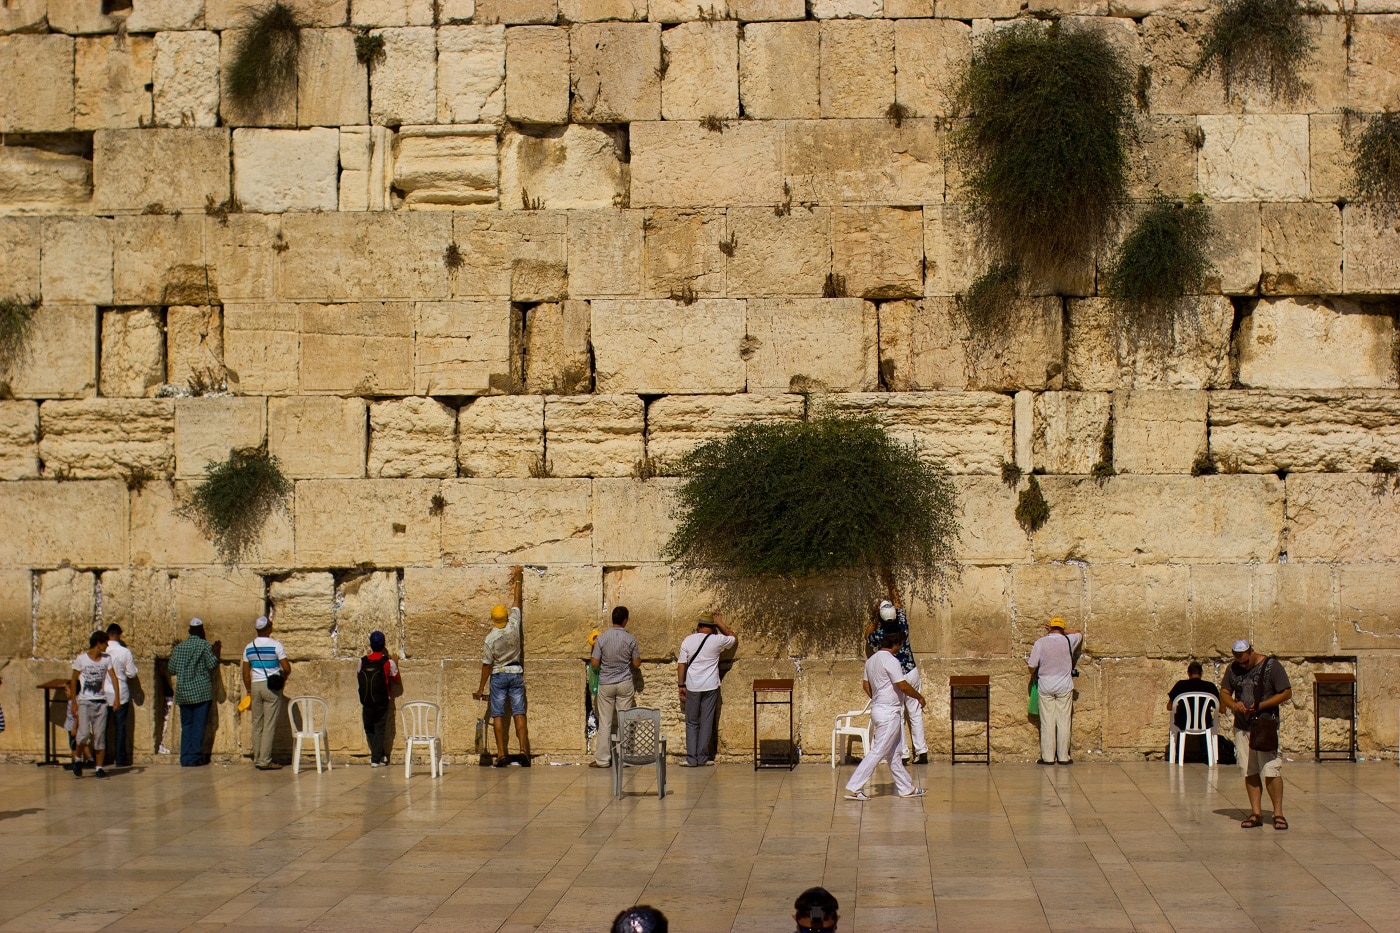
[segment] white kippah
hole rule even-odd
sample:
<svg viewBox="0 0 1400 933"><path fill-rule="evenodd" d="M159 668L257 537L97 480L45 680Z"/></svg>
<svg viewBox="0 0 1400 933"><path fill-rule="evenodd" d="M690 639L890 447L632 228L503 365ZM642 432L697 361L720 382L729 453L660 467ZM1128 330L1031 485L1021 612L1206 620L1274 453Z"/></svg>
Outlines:
<svg viewBox="0 0 1400 933"><path fill-rule="evenodd" d="M255 623L255 628L260 631L266 629L270 623L266 616L259 616Z"/></svg>

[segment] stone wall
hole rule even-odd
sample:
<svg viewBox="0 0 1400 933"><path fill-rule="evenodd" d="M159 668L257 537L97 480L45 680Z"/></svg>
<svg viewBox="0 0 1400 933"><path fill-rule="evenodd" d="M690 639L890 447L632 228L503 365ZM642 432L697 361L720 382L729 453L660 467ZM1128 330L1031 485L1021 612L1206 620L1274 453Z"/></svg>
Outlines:
<svg viewBox="0 0 1400 933"><path fill-rule="evenodd" d="M947 751L947 675L991 674L995 755L1034 758L1034 728L1024 716L1025 656L1046 617L1060 614L1088 633L1075 730L1081 755L1160 755L1168 722L1162 694L1194 657L1215 676L1239 636L1285 658L1297 686L1283 740L1294 755L1311 751L1311 671L1355 670L1365 754L1395 747L1400 620L1400 494L1372 466L1400 459L1394 296L1400 294L1400 235L1387 209L1348 202L1344 110L1375 113L1400 104L1400 2L1375 0L1346 15L1320 14L1308 96L1292 106L1186 79L1207 16L1199 4L1031 2L1030 8L1104 27L1149 80L1133 165L1132 196L1203 194L1222 228L1199 323L1164 346L1136 345L1118 332L1087 268L1064 293L1020 299L995 341L970 340L956 301L983 265L947 152L948 83L976 37L1023 10L1002 0L408 0L294 0L306 24L296 90L257 115L231 105L220 79L247 11L239 3L167 0L19 0L0 12L0 296L42 300L26 360L0 375L0 644L8 724L0 754L42 748L37 683L59 674L96 624L123 623L145 673L137 753L176 743L155 685L159 661L195 614L233 657L260 612L272 612L295 665L290 689L331 699L333 745L363 755L352 669L375 627L404 658L405 695L444 702L449 754L471 744L480 639L513 563L526 563L525 618L535 750L564 758L581 756L584 640L612 605L628 604L647 660L644 703L661 706L680 746L670 658L709 598L673 575L661 556L676 480L638 478L736 423L799 418L812 400L872 415L949 466L962 498L964 575L945 605L911 607L935 751ZM795 676L798 729L808 754L822 754L834 713L860 705L858 619L838 637L738 618L742 647L727 686L723 753L748 753L753 677ZM289 512L270 521L253 558L232 569L175 509L211 460L265 442L296 484ZM1041 473L1050 521L1027 536L999 474L1004 461ZM246 749L235 666L224 667L215 751ZM356 60L356 30L385 40L381 59ZM1108 450L1117 475L1101 483L1087 476Z"/></svg>

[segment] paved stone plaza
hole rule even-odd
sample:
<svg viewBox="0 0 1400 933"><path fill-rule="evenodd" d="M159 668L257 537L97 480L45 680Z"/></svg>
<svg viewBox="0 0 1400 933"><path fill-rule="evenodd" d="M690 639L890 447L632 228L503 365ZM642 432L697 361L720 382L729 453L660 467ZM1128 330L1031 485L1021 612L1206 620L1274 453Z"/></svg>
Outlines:
<svg viewBox="0 0 1400 933"><path fill-rule="evenodd" d="M927 798L848 803L837 794L848 770L807 763L792 771L754 772L747 764L668 772L671 794L657 801L651 771L630 772L626 799L611 799L609 774L574 766L499 770L452 766L441 780L356 765L326 773L256 772L246 765L189 770L153 765L102 781L24 765L1 766L0 930L521 930L602 931L621 907L644 901L665 910L675 930L789 930L792 898L807 885L826 884L842 902L841 930L1394 930L1400 913L1400 770L1392 763L1291 763L1284 769L1290 832L1238 829L1245 792L1236 768L1083 762L1056 769L1024 764L922 768Z"/></svg>

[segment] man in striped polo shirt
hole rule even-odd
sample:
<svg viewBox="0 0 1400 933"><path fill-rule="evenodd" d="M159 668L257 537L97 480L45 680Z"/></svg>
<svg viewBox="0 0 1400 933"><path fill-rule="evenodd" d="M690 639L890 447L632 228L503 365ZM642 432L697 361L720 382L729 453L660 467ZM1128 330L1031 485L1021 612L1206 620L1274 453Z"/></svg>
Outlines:
<svg viewBox="0 0 1400 933"><path fill-rule="evenodd" d="M271 760L277 720L281 712L283 700L282 689L291 669L282 644L271 637L272 625L267 616L259 616L255 624L256 636L245 649L242 664L242 680L251 698L252 732L251 742L255 767L261 770L275 770L283 767Z"/></svg>

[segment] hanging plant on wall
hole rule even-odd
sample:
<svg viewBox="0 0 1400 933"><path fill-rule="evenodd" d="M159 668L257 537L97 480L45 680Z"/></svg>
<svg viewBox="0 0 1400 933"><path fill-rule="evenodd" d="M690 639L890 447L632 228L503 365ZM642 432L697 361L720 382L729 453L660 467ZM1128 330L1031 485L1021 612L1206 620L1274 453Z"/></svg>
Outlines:
<svg viewBox="0 0 1400 933"><path fill-rule="evenodd" d="M303 24L295 10L279 1L250 11L236 42L225 76L225 92L236 107L250 114L261 114L287 101L295 93Z"/></svg>
<svg viewBox="0 0 1400 933"><path fill-rule="evenodd" d="M204 480L194 487L188 500L177 510L178 514L193 521L202 533L212 540L222 560L231 566L243 560L255 547L266 521L274 510L285 511L293 485L282 473L277 458L264 447L232 449L227 460L208 464Z"/></svg>
<svg viewBox="0 0 1400 933"><path fill-rule="evenodd" d="M1358 201L1392 204L1400 201L1400 113L1389 111L1370 118L1362 118L1347 114L1347 126L1352 120L1365 119L1365 127L1359 132L1348 130L1346 136L1349 151L1353 188Z"/></svg>
<svg viewBox="0 0 1400 933"><path fill-rule="evenodd" d="M34 320L38 310L38 302L14 297L0 298L0 371L11 372L27 358Z"/></svg>
<svg viewBox="0 0 1400 933"><path fill-rule="evenodd" d="M1199 294L1212 267L1207 251L1215 231L1212 215L1198 194L1181 203L1159 195L1144 208L1106 271L1102 290L1117 312L1124 330L1132 337L1158 343L1169 341L1179 320L1194 324L1199 306Z"/></svg>
<svg viewBox="0 0 1400 933"><path fill-rule="evenodd" d="M825 413L797 423L743 425L689 453L677 466L683 481L677 493L678 525L667 546L667 557L730 605L762 614L775 594L805 594L846 619L869 610L871 600L884 596L890 579L905 593L929 599L941 598L958 572L956 551L959 535L955 490L942 465L922 458L916 449L893 439L875 419Z"/></svg>
<svg viewBox="0 0 1400 933"><path fill-rule="evenodd" d="M1310 86L1301 76L1301 71L1313 52L1315 25L1309 18L1307 9L1297 0L1225 0L1207 26L1201 51L1192 71L1192 78L1216 74L1220 77L1224 98L1229 101L1239 86L1253 86L1265 89L1273 98L1286 103L1295 102L1308 92Z"/></svg>
<svg viewBox="0 0 1400 933"><path fill-rule="evenodd" d="M964 172L963 195L970 206L984 246L1001 261L1037 279L1056 281L1085 265L1114 228L1127 198L1127 155L1133 110L1133 76L1120 52L1100 32L1087 28L1027 20L993 31L980 40L954 85L953 100L962 119L951 135L952 150Z"/></svg>

